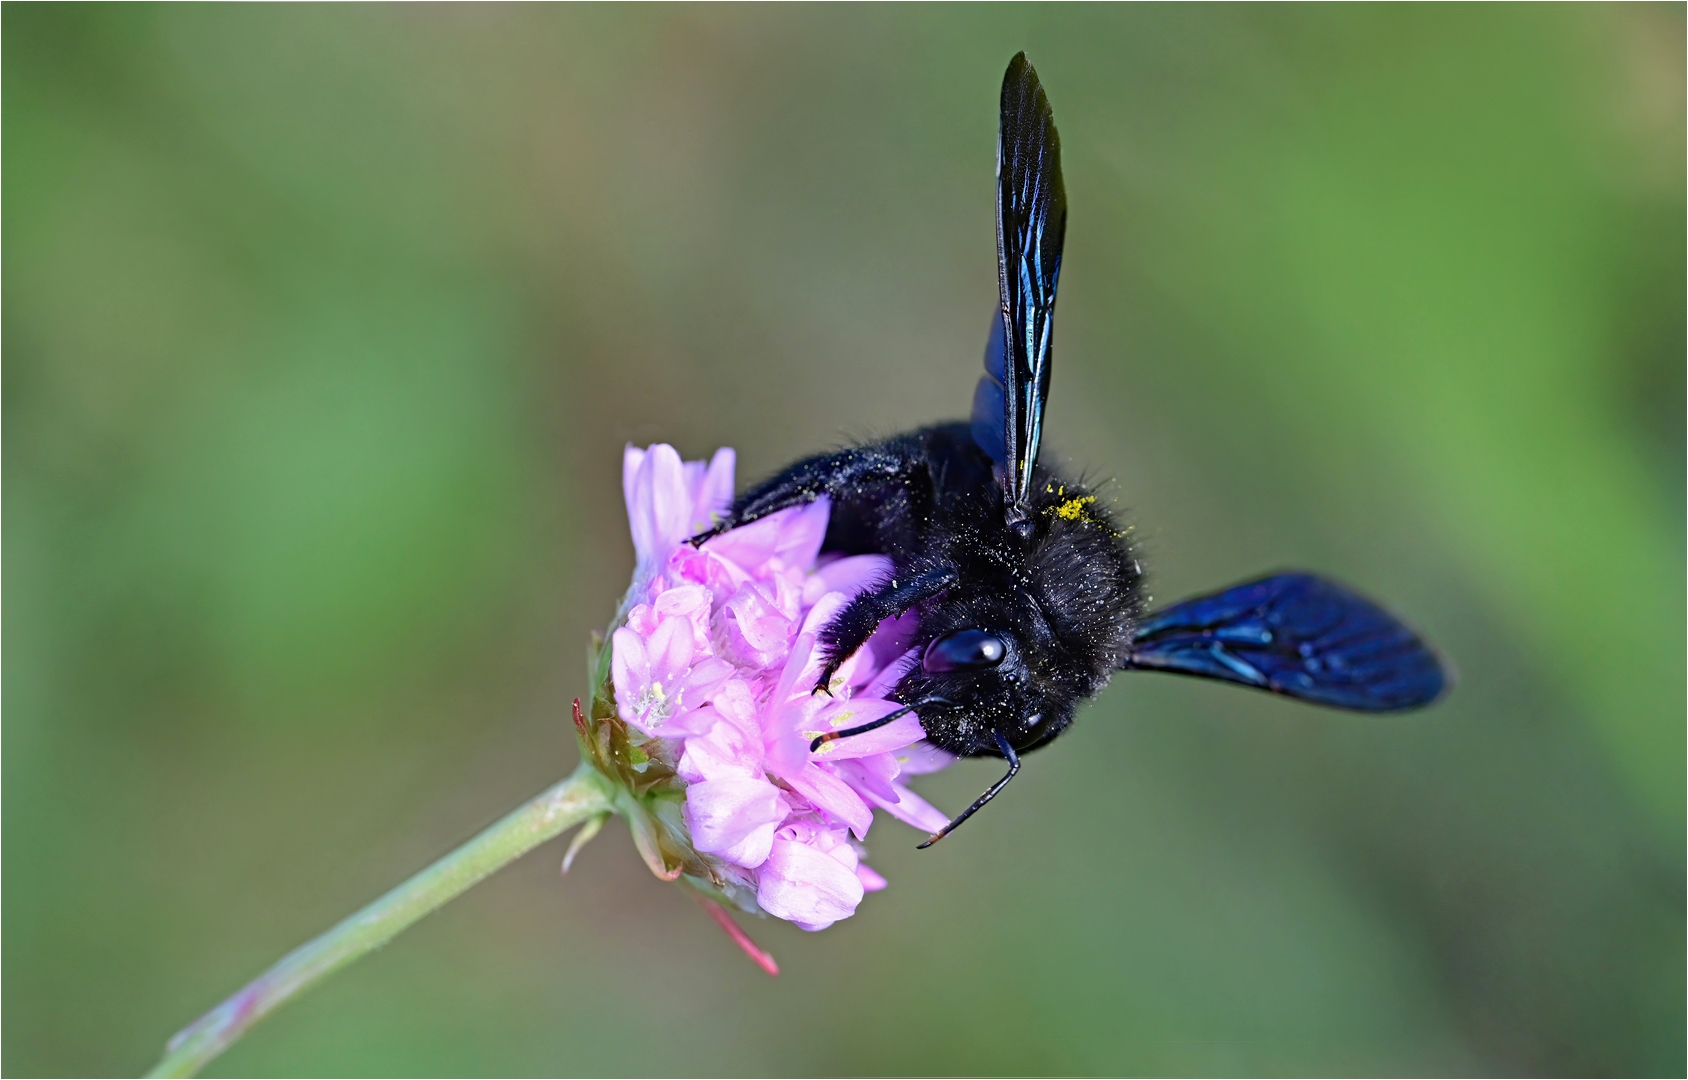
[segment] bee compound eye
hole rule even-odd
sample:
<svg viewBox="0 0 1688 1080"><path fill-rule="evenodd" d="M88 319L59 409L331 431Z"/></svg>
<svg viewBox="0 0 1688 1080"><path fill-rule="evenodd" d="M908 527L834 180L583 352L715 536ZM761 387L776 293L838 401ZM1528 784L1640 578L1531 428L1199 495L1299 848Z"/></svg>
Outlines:
<svg viewBox="0 0 1688 1080"><path fill-rule="evenodd" d="M983 630L965 629L945 635L933 641L924 652L922 668L929 673L939 673L985 669L997 666L1007 656L1007 644L1001 637Z"/></svg>

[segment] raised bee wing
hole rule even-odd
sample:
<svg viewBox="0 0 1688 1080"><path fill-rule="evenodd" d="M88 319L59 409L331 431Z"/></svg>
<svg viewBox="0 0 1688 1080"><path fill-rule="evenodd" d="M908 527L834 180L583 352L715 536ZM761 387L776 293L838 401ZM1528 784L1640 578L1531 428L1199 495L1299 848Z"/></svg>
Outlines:
<svg viewBox="0 0 1688 1080"><path fill-rule="evenodd" d="M986 372L975 393L973 420L976 441L999 463L1010 522L1027 520L1032 473L1041 441L1043 414L1050 384L1052 349L1052 323L1066 219L1066 206L1059 160L1059 139L1048 100L1031 65L1021 52L1010 62L1002 85L997 170L997 226L1001 312L998 341L986 350Z"/></svg>
<svg viewBox="0 0 1688 1080"><path fill-rule="evenodd" d="M1437 656L1416 634L1376 604L1330 581L1306 573L1285 573L1176 604L1147 618L1138 629L1125 668L1166 671L1236 682L1322 705L1365 711L1394 711L1423 707L1440 697L1453 681Z"/></svg>
<svg viewBox="0 0 1688 1080"><path fill-rule="evenodd" d="M972 408L971 429L973 438L998 467L1006 466L1005 425L1004 357L1006 338L1000 313L992 315L984 358L985 372L977 384Z"/></svg>

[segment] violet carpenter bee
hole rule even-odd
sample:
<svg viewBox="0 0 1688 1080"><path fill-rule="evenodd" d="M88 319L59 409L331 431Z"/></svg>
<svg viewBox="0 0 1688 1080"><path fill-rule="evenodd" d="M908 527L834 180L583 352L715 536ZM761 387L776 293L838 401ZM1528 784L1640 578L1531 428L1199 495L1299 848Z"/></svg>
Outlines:
<svg viewBox="0 0 1688 1080"><path fill-rule="evenodd" d="M1102 689L1117 670L1156 670L1224 680L1332 707L1369 711L1417 709L1439 698L1451 682L1436 654L1407 627L1375 604L1328 580L1302 572L1276 574L1146 614L1140 560L1127 536L1087 486L1039 461L1044 409L1051 381L1052 325L1066 220L1059 142L1050 104L1023 52L1008 65L1001 91L996 208L1000 299L969 421L942 424L800 460L738 497L725 516L693 544L782 509L828 496L834 507L823 550L847 554L879 553L891 559L891 575L854 598L821 635L827 661L815 690L824 693L834 671L886 620L917 612L919 658L895 688L903 709L864 726L820 736L814 744L864 733L914 710L931 743L956 755L1002 757L1009 771L921 848L941 839L998 794L1020 769L1020 755L1052 740L1071 724L1076 706Z"/></svg>

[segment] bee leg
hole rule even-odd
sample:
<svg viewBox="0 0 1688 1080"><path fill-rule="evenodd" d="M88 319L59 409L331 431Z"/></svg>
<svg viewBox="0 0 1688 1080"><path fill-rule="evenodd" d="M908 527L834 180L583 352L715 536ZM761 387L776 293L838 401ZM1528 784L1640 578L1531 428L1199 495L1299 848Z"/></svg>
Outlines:
<svg viewBox="0 0 1688 1080"><path fill-rule="evenodd" d="M715 536L786 508L811 503L823 495L838 496L874 488L904 486L927 468L918 443L903 437L880 443L848 448L837 452L815 456L797 462L738 497L726 515L708 529L688 541L695 547Z"/></svg>
<svg viewBox="0 0 1688 1080"><path fill-rule="evenodd" d="M1020 769L1020 759L1011 744L1001 732L994 732L998 747L1009 764L1009 769L1006 775L992 785L963 812L952 820L942 829L917 846L918 849L926 849L945 837L997 795L1017 774Z"/></svg>
<svg viewBox="0 0 1688 1080"><path fill-rule="evenodd" d="M908 578L893 577L876 588L859 594L826 625L819 638L827 658L813 692L828 692L829 683L841 664L869 639L884 619L898 617L917 605L950 587L959 579L959 570L943 564Z"/></svg>
<svg viewBox="0 0 1688 1080"><path fill-rule="evenodd" d="M930 704L950 704L949 700L935 696L930 696L912 704L906 705L876 720L840 731L824 733L813 740L810 746L810 753L817 752L825 743L866 733L885 726L904 715Z"/></svg>

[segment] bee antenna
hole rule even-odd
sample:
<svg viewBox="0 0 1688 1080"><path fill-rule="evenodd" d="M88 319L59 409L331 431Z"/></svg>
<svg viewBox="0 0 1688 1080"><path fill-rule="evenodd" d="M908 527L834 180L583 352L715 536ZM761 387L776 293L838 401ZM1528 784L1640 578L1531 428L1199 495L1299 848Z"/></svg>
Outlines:
<svg viewBox="0 0 1688 1080"><path fill-rule="evenodd" d="M999 731L993 731L999 749L1009 764L1009 771L977 798L968 808L921 844L917 845L918 850L928 848L949 834L992 799L1017 775L1021 765L1019 757L1005 736Z"/></svg>
<svg viewBox="0 0 1688 1080"><path fill-rule="evenodd" d="M876 730L909 713L931 704L952 704L947 699L934 695L904 706L868 723L839 731L825 733L814 738L810 745L810 753L817 752L826 743Z"/></svg>

